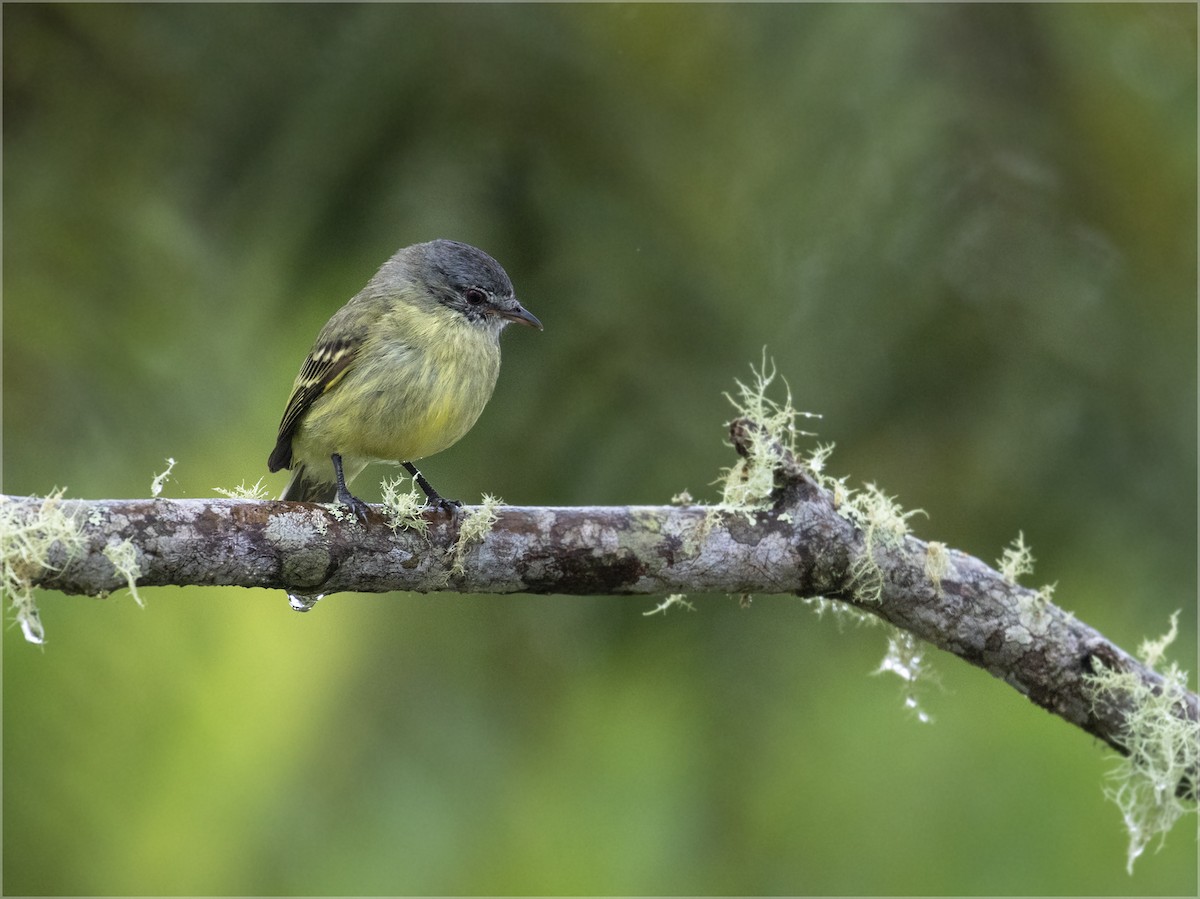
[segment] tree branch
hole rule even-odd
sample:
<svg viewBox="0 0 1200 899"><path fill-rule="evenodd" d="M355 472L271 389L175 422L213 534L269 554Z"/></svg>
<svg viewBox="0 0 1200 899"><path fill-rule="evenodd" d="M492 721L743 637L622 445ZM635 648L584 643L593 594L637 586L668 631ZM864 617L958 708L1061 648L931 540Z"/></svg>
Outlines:
<svg viewBox="0 0 1200 899"><path fill-rule="evenodd" d="M1162 677L1083 622L972 556L909 536L874 540L871 527L842 514L834 495L782 446L762 440L758 425L740 418L730 428L734 446L744 456L767 451L776 475L771 507L752 511L699 506L563 507L496 506L494 523L480 538L463 540L463 522L483 512L468 506L454 515L426 510L427 532L389 527L381 506L374 506L367 527L325 505L250 500L58 500L56 509L77 524L81 540L73 552L54 542L43 564L25 572L28 584L72 594L104 595L127 585L128 577L114 568L111 548L128 540L136 550L137 586L224 585L328 594L343 591L383 591L636 595L683 593L784 594L837 599L990 672L1046 709L1125 753L1132 699L1117 694L1099 702L1085 682L1096 666L1130 675L1155 692L1163 689ZM10 519L30 525L42 515L46 499L3 497ZM1172 713L1193 723L1200 719L1197 695L1187 691ZM1180 784L1180 793L1194 798L1194 772Z"/></svg>

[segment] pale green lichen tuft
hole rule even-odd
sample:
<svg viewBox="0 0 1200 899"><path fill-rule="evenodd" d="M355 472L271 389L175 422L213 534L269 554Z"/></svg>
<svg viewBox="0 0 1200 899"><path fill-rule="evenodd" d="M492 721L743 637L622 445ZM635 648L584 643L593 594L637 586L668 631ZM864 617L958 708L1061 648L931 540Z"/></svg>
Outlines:
<svg viewBox="0 0 1200 899"><path fill-rule="evenodd" d="M1053 607L1051 600L1056 584L1045 585L1031 594L1024 593L1016 598L1017 623L1007 627L1004 632L1005 640L1010 643L1030 647L1034 642L1035 637L1044 637L1048 635L1051 626L1055 620L1055 616L1051 613Z"/></svg>
<svg viewBox="0 0 1200 899"><path fill-rule="evenodd" d="M898 547L910 532L908 519L925 512L920 509L906 511L873 483L867 483L861 491L850 490L840 483L842 514L863 532L863 550L850 566L851 585L856 599L861 602L878 602L881 596L884 583L883 571L876 557L877 552L887 552ZM926 658L927 645L908 632L893 628L889 637L887 651L876 673L890 672L900 677L904 683L904 706L922 723L932 723L932 717L924 708L921 697L925 685L937 680ZM948 555L943 544L932 543L927 548L925 572L939 591L941 579L948 567Z"/></svg>
<svg viewBox="0 0 1200 899"><path fill-rule="evenodd" d="M166 458L167 468L152 479L150 490L151 496L157 498L161 493L167 480L170 479L171 473L176 464L175 458Z"/></svg>
<svg viewBox="0 0 1200 899"><path fill-rule="evenodd" d="M846 496L846 516L863 530L869 544L895 546L911 532L906 521L915 515L926 513L920 509L906 511L891 497L887 496L874 483L867 483L861 491L851 492Z"/></svg>
<svg viewBox="0 0 1200 899"><path fill-rule="evenodd" d="M423 515L427 500L414 488L412 479L404 476L399 476L381 483L382 500L387 517L387 523L394 533L402 529L415 531L423 535L428 532L429 524L428 519ZM409 484L409 489L405 491L400 490L403 484Z"/></svg>
<svg viewBox="0 0 1200 899"><path fill-rule="evenodd" d="M690 540L685 541L685 547L690 551L700 547L709 537L713 529L723 523L728 510L716 505L704 505L705 512L702 519L695 529Z"/></svg>
<svg viewBox="0 0 1200 899"><path fill-rule="evenodd" d="M1164 658L1165 652L1174 642L1178 635L1178 621L1180 612L1178 610L1170 616L1170 626L1168 632L1156 640L1144 640L1139 646L1138 655L1148 667L1157 668Z"/></svg>
<svg viewBox="0 0 1200 899"><path fill-rule="evenodd" d="M904 511L895 501L894 497L889 497L873 484L867 483L862 491L847 491L843 498L843 514L863 532L864 538L863 552L851 563L850 574L856 599L865 602L879 601L883 586L883 572L875 556L877 551L895 548L909 534L908 519L917 514L925 514L923 510Z"/></svg>
<svg viewBox="0 0 1200 899"><path fill-rule="evenodd" d="M14 619L27 641L37 644L45 643L45 634L33 594L33 582L47 571L60 570L84 548L84 538L80 524L62 510L61 503L65 490L57 489L46 497L35 515L23 515L17 502L0 498L0 594L7 596Z"/></svg>
<svg viewBox="0 0 1200 899"><path fill-rule="evenodd" d="M751 366L752 379L750 384L735 379L737 396L724 394L737 412L736 419L747 419L757 426L746 432L747 455L738 459L733 466L723 469L716 483L722 494L716 504L705 504L706 514L703 537L729 513L742 515L753 525L756 513L771 509L776 483L776 469L783 453L796 454L796 441L799 436L814 436L811 432L799 430L796 425L797 417L819 418L819 414L797 411L793 406L791 393L784 379L784 397L779 400L767 395L779 374L774 363L764 352L760 369ZM834 446L830 444L815 448L809 460L820 483L820 469ZM686 489L672 497L672 503L687 506L696 502Z"/></svg>
<svg viewBox="0 0 1200 899"><path fill-rule="evenodd" d="M229 489L219 487L211 488L216 492L228 498L233 499L263 500L269 498L270 493L264 483L264 478L260 477L253 485L247 486L244 480L239 486Z"/></svg>
<svg viewBox="0 0 1200 899"><path fill-rule="evenodd" d="M1044 585L1036 591L1034 601L1042 610L1048 610L1052 605L1053 596L1057 588L1057 582Z"/></svg>
<svg viewBox="0 0 1200 899"><path fill-rule="evenodd" d="M737 380L738 396L725 395L738 412L738 418L748 419L759 427L747 433L748 453L729 468L725 469L717 482L722 489L718 508L744 515L751 524L754 520L754 513L770 509L776 482L776 468L781 453L795 454L797 436L813 436L796 428L797 417L820 418L816 413L799 412L794 408L790 389L784 380L785 398L780 402L767 395L778 374L774 362L768 359L764 350L761 368L750 367L753 377L751 385Z"/></svg>
<svg viewBox="0 0 1200 899"><path fill-rule="evenodd" d="M1169 830L1182 815L1196 812L1195 804L1176 795L1181 781L1195 782L1200 763L1200 722L1190 720L1180 711L1187 708L1187 674L1173 662L1164 669L1161 687L1148 684L1134 672L1118 672L1105 667L1093 658L1093 674L1084 676L1095 705L1118 704L1129 709L1119 739L1128 752L1109 773L1105 795L1119 807L1128 833L1127 870L1131 875L1134 863L1157 834L1162 845ZM1170 630L1161 639L1143 642L1140 653L1146 663L1161 662L1163 654L1177 634L1178 611L1172 616Z"/></svg>
<svg viewBox="0 0 1200 899"><path fill-rule="evenodd" d="M997 563L998 570L1004 578L1017 584L1022 576L1032 573L1034 569L1034 559L1029 548L1024 541L1023 532L1019 532L1018 535L1010 546L1005 548L1000 559Z"/></svg>
<svg viewBox="0 0 1200 899"><path fill-rule="evenodd" d="M721 498L718 504L719 509L743 514L750 523L754 522L755 512L770 509L770 499L775 483L774 469L762 454L753 454L748 458L739 458L735 464L723 471L721 482Z"/></svg>
<svg viewBox="0 0 1200 899"><path fill-rule="evenodd" d="M948 548L944 542L930 541L926 546L926 550L924 570L926 576L933 585L936 595L943 596L942 580L949 571L949 557Z"/></svg>
<svg viewBox="0 0 1200 899"><path fill-rule="evenodd" d="M1035 636L1045 636L1053 619L1051 614L1053 597L1057 584L1053 583L1042 586L1031 594L1024 593L1016 598L1016 608L1018 615L1018 623L1005 629L1005 639L1010 642L1023 645L1031 645ZM1025 543L1023 532L1019 532L1012 544L1005 548L997 564L1000 574L1015 585L1023 577L1033 573L1035 561L1029 546Z"/></svg>
<svg viewBox="0 0 1200 899"><path fill-rule="evenodd" d="M479 506L466 513L460 524L458 536L451 550L452 563L450 569L451 575L465 575L464 561L467 548L473 544L482 542L498 520L498 508L504 504L502 500L489 494L484 494Z"/></svg>
<svg viewBox="0 0 1200 899"><path fill-rule="evenodd" d="M674 608L681 608L694 612L695 608L693 604L687 600L685 594L671 594L652 609L643 613L644 616L649 616L657 614L666 614L667 611Z"/></svg>
<svg viewBox="0 0 1200 899"><path fill-rule="evenodd" d="M129 591L139 606L144 607L144 603L137 590L136 582L142 573L137 560L137 549L128 538L120 542L105 547L103 554L112 564L117 574L126 580Z"/></svg>
<svg viewBox="0 0 1200 899"><path fill-rule="evenodd" d="M835 447L834 442L816 445L805 458L805 464L818 483L822 483L825 477L824 472L825 466Z"/></svg>

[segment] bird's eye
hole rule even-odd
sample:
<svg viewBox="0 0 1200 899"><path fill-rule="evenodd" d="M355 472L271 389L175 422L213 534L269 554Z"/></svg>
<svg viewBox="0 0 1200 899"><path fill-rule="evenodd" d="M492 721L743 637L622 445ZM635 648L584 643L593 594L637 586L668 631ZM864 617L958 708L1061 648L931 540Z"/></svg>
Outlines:
<svg viewBox="0 0 1200 899"><path fill-rule="evenodd" d="M478 306L484 304L487 299L487 295L482 289L475 287L469 287L464 292L464 296L468 303L474 306Z"/></svg>

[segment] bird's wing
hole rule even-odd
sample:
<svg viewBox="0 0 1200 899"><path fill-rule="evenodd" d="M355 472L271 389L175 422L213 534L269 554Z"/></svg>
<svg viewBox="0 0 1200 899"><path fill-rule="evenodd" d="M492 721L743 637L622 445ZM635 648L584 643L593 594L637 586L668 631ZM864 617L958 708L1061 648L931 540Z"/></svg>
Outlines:
<svg viewBox="0 0 1200 899"><path fill-rule="evenodd" d="M268 460L268 467L272 472L291 467L292 459L292 438L302 418L317 398L336 385L346 372L361 345L361 341L357 339L341 339L318 344L307 357L296 382L279 427L276 445Z"/></svg>

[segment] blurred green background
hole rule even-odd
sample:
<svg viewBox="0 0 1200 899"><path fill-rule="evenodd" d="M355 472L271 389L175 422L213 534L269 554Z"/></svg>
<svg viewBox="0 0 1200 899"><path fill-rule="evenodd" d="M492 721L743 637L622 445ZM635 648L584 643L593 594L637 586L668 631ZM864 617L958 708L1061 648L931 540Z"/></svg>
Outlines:
<svg viewBox="0 0 1200 899"><path fill-rule="evenodd" d="M546 332L509 331L498 392L471 435L422 467L443 492L473 502L485 490L519 504L659 503L683 489L714 500L732 385L767 348L823 440L838 444L829 468L927 511L914 530L991 561L1022 530L1039 561L1030 585L1057 582L1057 601L1131 650L1183 608L1180 663L1196 670L1196 8L1191 5L819 6L3 5L3 491L99 498L144 496L168 455L179 461L165 495L203 497L261 476L294 373L317 330L396 247L444 235L479 245L498 257ZM982 672L935 652L939 683L922 694L934 725L906 714L896 679L870 676L885 652L885 630L841 625L792 598L693 597L697 611L644 618L654 599L345 594L300 617L277 592L162 588L100 602L43 592L44 650L4 632L4 890L11 894L753 893L758 894L1194 894L1197 888L1194 817L1126 876L1120 813L1101 796L1111 753ZM358 483L375 500L382 467Z"/></svg>

